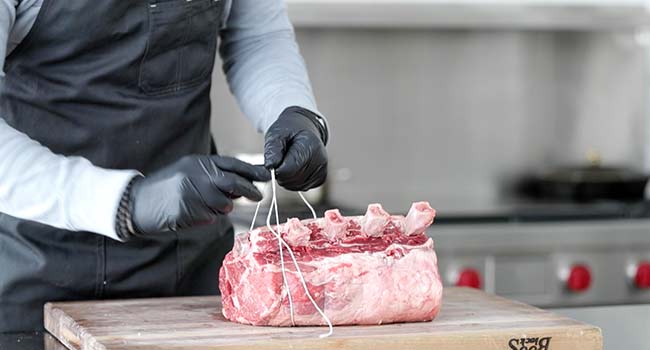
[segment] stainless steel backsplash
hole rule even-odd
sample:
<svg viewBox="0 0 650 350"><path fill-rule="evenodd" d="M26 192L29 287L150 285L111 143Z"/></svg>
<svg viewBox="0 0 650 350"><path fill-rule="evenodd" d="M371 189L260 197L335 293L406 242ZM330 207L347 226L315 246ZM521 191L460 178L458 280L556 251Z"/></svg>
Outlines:
<svg viewBox="0 0 650 350"><path fill-rule="evenodd" d="M320 109L331 124L329 195L333 201L351 205L365 205L370 202L382 202L389 210L405 211L412 200L430 200L436 207L450 210L488 206L502 199L513 180L524 173L559 164L582 162L589 150L600 152L604 163L645 168L648 128L648 53L637 33L526 31L480 31L320 29L298 29L297 37L309 69ZM213 93L213 131L221 153L262 152L262 139L241 114L229 92L219 68L215 71Z"/></svg>

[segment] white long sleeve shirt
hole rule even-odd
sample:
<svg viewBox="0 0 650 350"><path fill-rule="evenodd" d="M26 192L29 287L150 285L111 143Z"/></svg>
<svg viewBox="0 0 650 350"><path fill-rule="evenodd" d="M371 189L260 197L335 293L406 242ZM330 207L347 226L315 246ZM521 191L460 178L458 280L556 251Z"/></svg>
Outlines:
<svg viewBox="0 0 650 350"><path fill-rule="evenodd" d="M93 232L117 239L114 222L120 198L128 182L138 173L134 170L121 170L103 169L80 157L67 157L56 154L5 123L0 110L0 212L25 220L29 220L68 230ZM229 85L242 110L260 132L266 131L284 109L296 105L316 112L316 106L304 62L299 52L283 0L225 0L228 14L225 28L220 31L221 40L220 53ZM30 30L40 10L42 0L0 0L0 64L4 67L4 59L21 41ZM0 83L5 74L0 71Z"/></svg>

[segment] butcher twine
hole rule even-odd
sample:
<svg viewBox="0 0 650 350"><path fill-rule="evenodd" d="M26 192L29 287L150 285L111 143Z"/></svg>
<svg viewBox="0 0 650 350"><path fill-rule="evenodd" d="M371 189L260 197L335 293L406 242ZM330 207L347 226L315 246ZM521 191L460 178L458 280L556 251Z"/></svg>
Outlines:
<svg viewBox="0 0 650 350"><path fill-rule="evenodd" d="M271 181L272 193L272 199L266 221L266 226L275 236L278 240L281 268L284 285L287 291L292 325L295 326L294 309L291 293L286 275L286 271L283 254L283 245L286 247L295 267L306 294L313 306L326 322L329 328L328 333L322 334L318 337L323 338L328 337L333 334L333 326L330 320L314 300L309 291L303 274L300 269L294 254L290 246L284 241L279 232L276 232L271 225L271 216L275 210L276 227L279 227L279 216L276 192L276 183L275 170L271 169L271 173L272 177ZM297 192L305 204L310 210L314 219L318 219L314 209L301 192ZM258 202L254 214L250 229L252 231L262 202Z"/></svg>

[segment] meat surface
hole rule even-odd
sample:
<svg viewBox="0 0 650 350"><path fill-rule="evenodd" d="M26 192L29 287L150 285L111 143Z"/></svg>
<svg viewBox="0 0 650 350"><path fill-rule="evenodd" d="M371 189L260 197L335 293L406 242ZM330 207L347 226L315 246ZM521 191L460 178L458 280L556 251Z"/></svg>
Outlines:
<svg viewBox="0 0 650 350"><path fill-rule="evenodd" d="M435 212L426 201L413 204L407 216L391 216L378 204L370 204L366 216L344 217L336 210L328 210L323 218L307 220L290 219L286 223L274 228L292 248L311 296L334 325L369 324L380 324L400 322L429 321L437 315L441 305L442 285L437 268L437 260L432 239L425 235L426 228L432 224ZM277 238L266 226L236 236L234 248L225 258L220 274L219 286L222 294L223 314L228 320L253 325L292 326L288 294L290 290L293 304L295 325L322 325L326 324L305 293L299 276L285 247L283 253L289 290L284 286Z"/></svg>

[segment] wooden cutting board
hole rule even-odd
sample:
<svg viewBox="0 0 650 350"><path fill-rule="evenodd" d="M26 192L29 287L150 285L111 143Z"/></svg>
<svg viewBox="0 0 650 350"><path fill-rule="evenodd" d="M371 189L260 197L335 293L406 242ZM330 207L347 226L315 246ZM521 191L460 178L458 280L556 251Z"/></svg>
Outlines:
<svg viewBox="0 0 650 350"><path fill-rule="evenodd" d="M598 350L602 349L602 334L598 328L520 303L475 290L462 288L449 288L444 291L442 310L436 320L430 322L372 326L347 326L335 327L332 337L321 339L317 336L327 330L323 327L280 328L247 326L227 321L220 313L221 305L219 297L198 297L52 303L45 304L45 328L70 349L142 350L173 349L179 350L232 349L365 349L380 350L384 349L487 350Z"/></svg>

